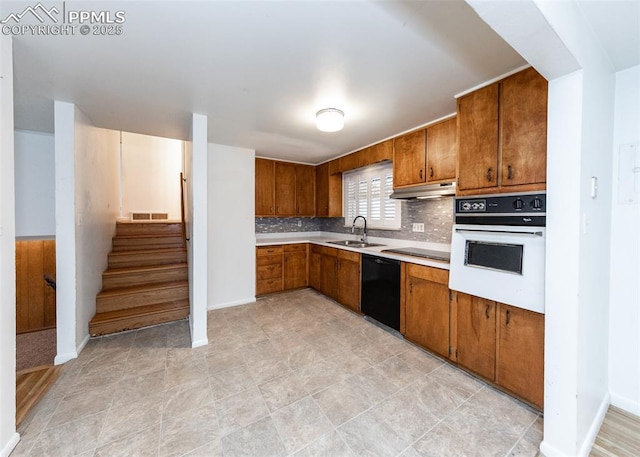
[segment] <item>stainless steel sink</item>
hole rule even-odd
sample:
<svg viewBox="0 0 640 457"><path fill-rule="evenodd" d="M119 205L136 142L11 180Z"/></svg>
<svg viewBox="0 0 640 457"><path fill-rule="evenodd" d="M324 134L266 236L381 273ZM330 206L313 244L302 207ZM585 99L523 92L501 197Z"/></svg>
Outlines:
<svg viewBox="0 0 640 457"><path fill-rule="evenodd" d="M341 240L339 241L330 241L329 243L348 247L357 248L364 248L371 247L384 246L383 244L371 243L363 243L362 241L356 240Z"/></svg>

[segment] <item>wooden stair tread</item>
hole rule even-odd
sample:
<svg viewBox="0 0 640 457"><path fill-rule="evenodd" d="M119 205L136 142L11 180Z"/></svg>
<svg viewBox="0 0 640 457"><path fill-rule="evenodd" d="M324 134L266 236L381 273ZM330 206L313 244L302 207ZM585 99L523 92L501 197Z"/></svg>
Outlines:
<svg viewBox="0 0 640 457"><path fill-rule="evenodd" d="M136 293L152 291L164 290L168 289L188 287L188 281L184 280L185 281L176 281L159 283L145 284L141 285L110 289L101 291L97 296L97 298L102 298L123 295L136 294Z"/></svg>
<svg viewBox="0 0 640 457"><path fill-rule="evenodd" d="M175 269L181 269L188 268L188 263L173 263L171 264L166 264L143 266L126 267L114 268L109 268L103 272L103 276L115 275L131 273L163 271Z"/></svg>
<svg viewBox="0 0 640 457"><path fill-rule="evenodd" d="M174 310L185 310L188 312L190 308L188 300L178 300L169 302L138 307L134 308L130 308L113 311L98 313L92 319L90 324L96 324L111 321L132 318L130 317L138 316L156 314Z"/></svg>
<svg viewBox="0 0 640 457"><path fill-rule="evenodd" d="M58 377L63 366L41 366L20 371L16 373L16 426L20 425L27 415L53 384Z"/></svg>
<svg viewBox="0 0 640 457"><path fill-rule="evenodd" d="M174 247L172 248L148 249L143 249L120 251L113 251L109 253L109 256L125 256L134 254L145 255L157 253L160 254L165 253L182 252L186 252L186 248L182 247Z"/></svg>

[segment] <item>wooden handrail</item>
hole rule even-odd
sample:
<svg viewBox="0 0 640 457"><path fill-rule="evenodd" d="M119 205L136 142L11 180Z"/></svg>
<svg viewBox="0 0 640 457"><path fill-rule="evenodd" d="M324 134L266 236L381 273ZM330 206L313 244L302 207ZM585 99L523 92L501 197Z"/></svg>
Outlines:
<svg viewBox="0 0 640 457"><path fill-rule="evenodd" d="M182 171L180 174L181 204L181 223L182 227L183 243L186 248L187 242L186 226L185 217L185 212L184 189L184 184L186 180Z"/></svg>

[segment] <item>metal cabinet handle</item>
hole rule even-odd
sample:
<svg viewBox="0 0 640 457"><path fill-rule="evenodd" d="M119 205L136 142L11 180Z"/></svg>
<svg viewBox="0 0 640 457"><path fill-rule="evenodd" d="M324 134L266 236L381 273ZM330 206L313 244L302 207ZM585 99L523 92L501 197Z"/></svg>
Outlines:
<svg viewBox="0 0 640 457"><path fill-rule="evenodd" d="M487 171L486 176L487 181L492 182L493 180L493 170L490 166Z"/></svg>
<svg viewBox="0 0 640 457"><path fill-rule="evenodd" d="M412 289L413 283L411 280L409 283L409 293L412 293Z"/></svg>
<svg viewBox="0 0 640 457"><path fill-rule="evenodd" d="M507 168L507 178L508 180L512 180L513 178L513 169L511 165L508 165Z"/></svg>
<svg viewBox="0 0 640 457"><path fill-rule="evenodd" d="M508 308L506 311L506 325L509 325L510 321L510 311Z"/></svg>
<svg viewBox="0 0 640 457"><path fill-rule="evenodd" d="M423 171L424 170L420 169L419 173L419 177L422 181L423 177Z"/></svg>
<svg viewBox="0 0 640 457"><path fill-rule="evenodd" d="M489 311L490 309L490 305L488 305L486 306L485 315L486 319L489 319L490 317Z"/></svg>
<svg viewBox="0 0 640 457"><path fill-rule="evenodd" d="M434 174L434 172L433 167L430 167L430 177L433 178Z"/></svg>

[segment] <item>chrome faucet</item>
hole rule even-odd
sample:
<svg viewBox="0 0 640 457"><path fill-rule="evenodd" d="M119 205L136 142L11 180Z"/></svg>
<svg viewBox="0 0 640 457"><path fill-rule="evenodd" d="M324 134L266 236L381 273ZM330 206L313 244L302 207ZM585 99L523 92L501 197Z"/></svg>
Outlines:
<svg viewBox="0 0 640 457"><path fill-rule="evenodd" d="M367 222L365 217L361 215L357 215L354 219L352 223L351 233L355 233L355 228L356 228L355 224L357 220L357 219L362 218L364 222L362 229L361 243L367 243Z"/></svg>

